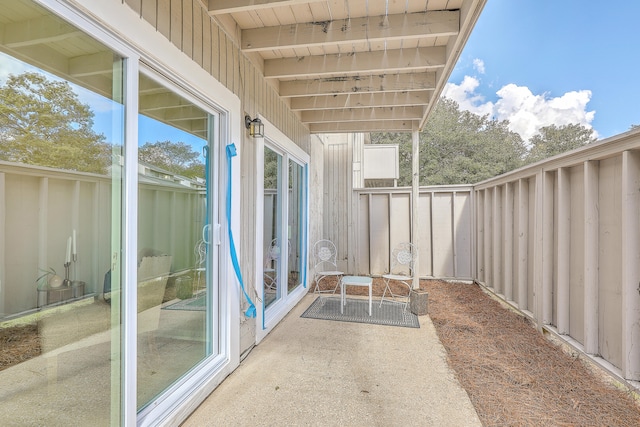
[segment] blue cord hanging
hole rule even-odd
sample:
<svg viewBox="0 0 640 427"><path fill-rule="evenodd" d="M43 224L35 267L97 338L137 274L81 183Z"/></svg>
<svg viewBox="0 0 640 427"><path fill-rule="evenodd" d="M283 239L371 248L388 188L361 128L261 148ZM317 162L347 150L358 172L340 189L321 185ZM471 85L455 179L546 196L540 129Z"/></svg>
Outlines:
<svg viewBox="0 0 640 427"><path fill-rule="evenodd" d="M256 317L256 309L254 303L246 292L241 273L231 227L231 202L232 180L232 158L237 155L235 144L231 143L226 146L227 167L228 175L226 201L226 211L231 258L235 273L240 285L245 298L249 304L249 306L244 315L251 318Z"/></svg>

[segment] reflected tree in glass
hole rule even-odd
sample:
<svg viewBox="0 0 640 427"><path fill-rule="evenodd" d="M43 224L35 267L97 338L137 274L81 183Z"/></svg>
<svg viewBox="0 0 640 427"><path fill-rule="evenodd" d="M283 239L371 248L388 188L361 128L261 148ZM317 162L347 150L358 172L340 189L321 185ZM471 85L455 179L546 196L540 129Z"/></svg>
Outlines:
<svg viewBox="0 0 640 427"><path fill-rule="evenodd" d="M282 245L280 236L281 208L280 182L281 178L280 171L282 163L282 156L265 146L264 155L264 228L263 233L264 265L263 275L264 287L264 303L267 308L281 297L280 274L282 254L287 252L286 245Z"/></svg>

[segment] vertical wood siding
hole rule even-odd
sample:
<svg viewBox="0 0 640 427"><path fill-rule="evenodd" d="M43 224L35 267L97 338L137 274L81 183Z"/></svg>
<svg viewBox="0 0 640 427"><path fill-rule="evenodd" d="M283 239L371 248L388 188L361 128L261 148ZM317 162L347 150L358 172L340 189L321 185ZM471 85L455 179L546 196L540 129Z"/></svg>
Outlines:
<svg viewBox="0 0 640 427"><path fill-rule="evenodd" d="M350 251L348 238L352 222L349 217L349 207L351 203L351 158L352 146L350 142L342 144L330 144L325 148L324 157L324 176L323 213L322 217L324 234L323 238L333 241L338 251L337 258L338 268L343 271L349 271L349 257Z"/></svg>

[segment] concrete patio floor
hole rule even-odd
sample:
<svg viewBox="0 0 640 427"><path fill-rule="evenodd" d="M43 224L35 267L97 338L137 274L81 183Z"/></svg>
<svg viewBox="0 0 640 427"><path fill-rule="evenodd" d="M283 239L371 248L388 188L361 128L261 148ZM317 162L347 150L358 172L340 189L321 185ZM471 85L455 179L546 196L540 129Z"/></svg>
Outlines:
<svg viewBox="0 0 640 427"><path fill-rule="evenodd" d="M446 363L446 354L428 316L420 316L420 329L300 318L300 316L317 296L311 294L306 296L270 334L245 358L241 364L201 405L182 425L187 427L218 426L482 426L467 395Z"/></svg>

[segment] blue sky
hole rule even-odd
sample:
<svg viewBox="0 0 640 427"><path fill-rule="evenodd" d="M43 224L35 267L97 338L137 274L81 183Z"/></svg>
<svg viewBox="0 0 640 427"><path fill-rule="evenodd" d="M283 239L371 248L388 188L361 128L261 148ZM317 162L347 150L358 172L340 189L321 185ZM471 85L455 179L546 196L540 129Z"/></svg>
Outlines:
<svg viewBox="0 0 640 427"><path fill-rule="evenodd" d="M579 123L594 129L599 139L625 132L634 124L640 125L640 29L640 1L628 0L612 3L590 0L489 0L474 28L444 91L443 95L458 101L462 108L480 114L488 114L493 118L511 120L513 130L521 134L526 142L541 127L553 124Z"/></svg>

